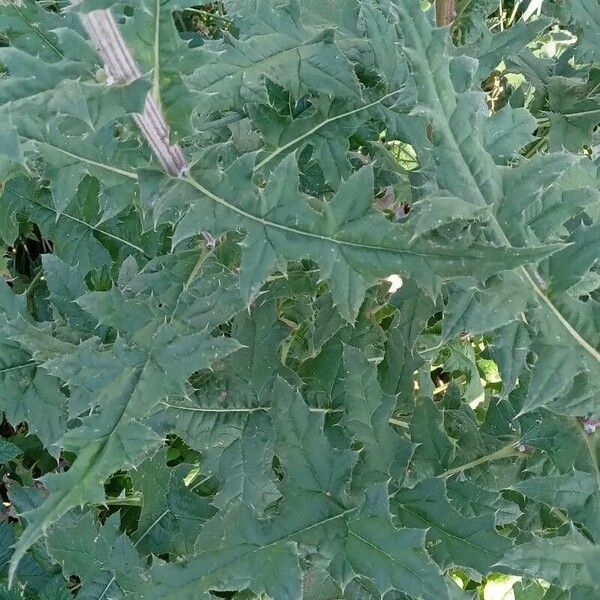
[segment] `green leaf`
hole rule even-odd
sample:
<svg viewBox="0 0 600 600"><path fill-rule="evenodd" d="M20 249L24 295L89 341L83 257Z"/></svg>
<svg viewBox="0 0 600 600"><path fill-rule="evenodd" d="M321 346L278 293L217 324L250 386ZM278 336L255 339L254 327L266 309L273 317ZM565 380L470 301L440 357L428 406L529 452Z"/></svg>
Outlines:
<svg viewBox="0 0 600 600"><path fill-rule="evenodd" d="M308 492L316 492L343 502L351 470L357 458L353 452L333 448L322 431L322 413L311 413L299 395L293 392L286 383L279 379L275 384L272 392L276 407L272 417L277 437L277 454L285 463L294 467L289 471L286 485ZM289 403L284 404L288 399Z"/></svg>
<svg viewBox="0 0 600 600"><path fill-rule="evenodd" d="M118 516L112 515L104 525L100 525L89 511L81 515L70 515L61 520L60 525L52 528L48 534L46 544L52 558L61 566L66 577L76 573L81 581L81 595L85 598L92 598L98 593L120 598L133 587L143 568L143 563L128 537L119 531Z"/></svg>
<svg viewBox="0 0 600 600"><path fill-rule="evenodd" d="M397 479L402 479L412 452L412 446L394 431L389 423L395 404L392 398L384 396L379 385L375 366L369 363L361 352L347 345L344 349L345 384L346 396L346 411L342 423L356 442L360 442L363 447L356 470L355 476L370 482L387 481L391 476Z"/></svg>
<svg viewBox="0 0 600 600"><path fill-rule="evenodd" d="M57 34L54 30L63 26L77 27L77 22L72 15L59 15L54 12L46 10L34 0L25 0L21 2L7 2L0 4L0 30L10 46L23 50L50 62L56 62L64 56Z"/></svg>
<svg viewBox="0 0 600 600"><path fill-rule="evenodd" d="M533 134L536 128L536 121L529 111L523 108L513 109L507 106L495 113L484 123L483 137L485 149L494 159L497 164L506 164L527 144L533 140Z"/></svg>
<svg viewBox="0 0 600 600"><path fill-rule="evenodd" d="M347 179L353 170L348 156L349 144L347 139L357 128L359 124L368 118L368 111L348 111L348 101L322 96L314 98L311 107L296 115L281 114L271 106L262 104L249 110L253 123L260 131L264 137L266 156L258 161L257 170L272 163L276 164L277 159L291 152L302 153L305 148L310 148L311 154L307 167L317 167L322 171L325 181L333 186L337 186L343 179ZM340 136L340 127L345 132L346 136Z"/></svg>
<svg viewBox="0 0 600 600"><path fill-rule="evenodd" d="M551 24L549 19L543 17L527 22L520 20L510 27L493 34L488 30L476 26L478 37L476 43L468 44L465 48L465 53L477 59L479 64L477 73L480 79L487 77L491 71L500 65L503 59L510 59L523 54L527 49L527 45L542 33ZM486 0L459 0L459 9L464 17L466 13L476 13L480 10L488 10L488 14L494 9L493 3Z"/></svg>
<svg viewBox="0 0 600 600"><path fill-rule="evenodd" d="M79 206L71 206L68 212L58 213L49 195L36 188L32 182L19 178L9 182L3 191L2 201L11 215L27 216L38 225L45 237L56 240L53 251L69 264L78 264L83 271L89 270L94 266L101 266L110 263L110 256L106 248L98 238L105 239L113 235L119 245L144 251L129 240L97 225L99 220L94 205L94 188L89 185L78 192ZM16 237L11 226L9 231L3 231L2 236L7 235L6 242L13 243Z"/></svg>
<svg viewBox="0 0 600 600"><path fill-rule="evenodd" d="M190 597L190 593L199 598L208 598L208 590L228 589L232 586L251 589L255 594L265 593L274 598L298 600L302 597L300 571L297 563L296 546L292 541L277 542L270 537L266 522L254 521L249 509L240 504L229 513L230 520L224 529L220 547L202 551L194 558L181 565L165 565L152 568L152 582L139 592L139 600L151 600L161 598L168 600L182 600ZM244 528L235 527L236 523L247 523ZM269 569L262 568L268 563Z"/></svg>
<svg viewBox="0 0 600 600"><path fill-rule="evenodd" d="M475 263L477 274L481 275L495 270L513 267L539 258L557 249L506 250L501 247L482 247L475 243L454 244L449 248L432 239L411 240L410 229L390 223L376 214L373 208L373 174L371 168L363 168L342 184L335 197L318 212L308 206L303 195L298 192L298 166L292 155L278 166L254 208L238 205L238 200L223 198L220 191L235 188L250 194L251 156L235 161L214 192L192 178L187 182L208 200L194 205L179 222L175 235L177 243L206 229L215 235L242 222L248 233L241 268L241 286L243 295L249 302L256 296L261 285L279 258L296 259L311 256L320 263L323 277L331 282L334 301L343 316L351 322L355 319L367 288L374 283L375 278L397 270L403 273L414 274L422 288L431 293L439 284L439 276L448 277L464 274L467 259L471 260L471 274Z"/></svg>
<svg viewBox="0 0 600 600"><path fill-rule="evenodd" d="M373 580L382 595L391 590L401 590L413 596L427 598L448 598L447 586L437 572L437 568L426 553L424 546L425 534L424 530L412 529L396 529L383 517L373 516L352 521L349 526L349 539L346 546L348 560L356 571L364 574Z"/></svg>
<svg viewBox="0 0 600 600"><path fill-rule="evenodd" d="M0 464L4 464L20 455L22 451L19 447L12 443L4 439L0 439Z"/></svg>
<svg viewBox="0 0 600 600"><path fill-rule="evenodd" d="M346 560L356 572L373 580L382 594L395 584L406 590L416 590L427 599L446 598L446 589L437 569L425 552L422 532L411 530L396 531L391 525L385 485L375 489L357 517L351 517L358 507L344 510L345 489L355 457L352 452L336 450L329 444L322 431L322 418L309 410L300 397L286 384L278 379L273 390L275 407L272 413L273 425L278 434L277 455L281 458L286 474L281 486L283 498L279 515L270 523L264 519L258 519L242 504L231 509L222 517L214 521L214 531L209 524L198 539L198 555L177 569L174 565L160 566L153 570L153 581L142 592L140 597L149 600L160 597L172 600L183 598L193 589L199 595L210 589L230 589L226 586L237 585L257 593L263 591L273 597L294 599L301 598L301 574L297 560L297 544L313 546L318 539L332 548L324 551L330 560L337 554L331 550L344 548L344 536L348 555ZM385 539L373 539L373 535L382 529L388 532ZM265 561L278 568L274 571L259 568ZM304 510L297 510L298 499L313 499L310 503L302 503ZM206 544L218 542L219 549L203 550ZM282 578L277 575L284 568L288 577ZM372 555L375 563L365 557L365 550ZM344 518L350 519L346 529ZM406 575L398 580L400 572ZM338 571L338 564L331 566ZM325 452L329 460L323 460Z"/></svg>
<svg viewBox="0 0 600 600"><path fill-rule="evenodd" d="M453 23L435 28L435 6L416 0L232 0L197 5L196 0L85 0L76 3L0 0L0 276L0 477L0 597L34 600L186 600L221 596L260 600L476 600L502 583L520 600L588 600L598 596L596 544L599 534L600 283L600 197L596 140L600 119L596 3L456 1ZM143 133L165 121L181 156L177 177L161 172L157 140Z"/></svg>
<svg viewBox="0 0 600 600"><path fill-rule="evenodd" d="M424 362L415 350L416 339L434 312L434 305L431 301L416 285L413 280L403 281L401 286L390 299L390 303L398 309L393 321L388 331L384 358L379 368L379 375L382 388L386 393L396 395L400 407L408 406L412 410L414 402L414 373Z"/></svg>
<svg viewBox="0 0 600 600"><path fill-rule="evenodd" d="M444 226L455 221L474 221L484 214L483 211L479 211L470 204L457 198L446 196L437 196L431 195L423 198L416 202L411 208L411 220L415 229L415 235L418 236Z"/></svg>
<svg viewBox="0 0 600 600"><path fill-rule="evenodd" d="M460 480L452 478L446 481L447 493L450 504L466 517L476 517L488 514L493 514L496 525L500 526L515 522L520 517L522 513L517 504L505 499L495 490L479 486L468 480Z"/></svg>
<svg viewBox="0 0 600 600"><path fill-rule="evenodd" d="M502 558L512 545L510 540L496 532L493 515L489 514L471 518L462 517L448 502L443 481L439 479L427 479L413 488L399 491L394 497L393 508L405 526L428 528L427 541L431 546L431 555L444 568L459 566L469 568L482 575L490 572L492 567Z"/></svg>
<svg viewBox="0 0 600 600"><path fill-rule="evenodd" d="M145 554L168 554L185 555L193 551L194 544L202 528L203 523L211 517L214 511L205 500L188 488L184 484L185 468L173 469L168 467L163 453L159 452L153 457L142 462L131 475L133 486L141 492L143 502L136 532L131 536L139 552Z"/></svg>
<svg viewBox="0 0 600 600"><path fill-rule="evenodd" d="M101 483L119 468L133 468L160 446L162 436L144 423L166 396L183 392L185 380L196 370L209 367L213 361L239 348L235 340L211 337L207 331L180 334L170 322L174 319L172 314L169 319L159 316L127 344L123 338L117 338L113 345L103 346L94 337L79 344L56 344L48 338L50 359L44 365L49 372L61 376L75 392L79 389L90 395L90 408L94 408L102 397L101 410L85 417L62 438L65 447L80 454L66 473L45 475L44 482L50 492L49 499L41 506L25 515L29 526L17 545L11 566L11 577L25 552L44 532L48 526L56 522L69 508L103 500L104 494ZM35 338L19 337L23 343L35 343ZM99 378L94 367L103 364L103 373ZM100 297L111 292L97 292L95 296Z"/></svg>
<svg viewBox="0 0 600 600"><path fill-rule="evenodd" d="M65 211L75 196L82 181L86 175L92 175L102 182L102 188L100 201L106 208L104 219L109 218L120 212L125 206L122 202L114 206L107 205L118 193L126 197L134 193L136 174L122 168L110 165L113 159L120 159L115 154L117 147L111 131L103 129L85 138L66 136L60 132L59 126L57 122L43 123L39 121L29 120L18 128L21 136L31 142L36 150L40 152L49 164L48 173L52 180L51 190L55 209L59 214Z"/></svg>
<svg viewBox="0 0 600 600"><path fill-rule="evenodd" d="M411 462L411 471L417 473L420 478L430 475L437 475L445 471L454 458L455 445L445 431L443 421L443 413L431 399L423 397L418 399L412 414L412 419L410 425L411 440L418 445L415 450Z"/></svg>
<svg viewBox="0 0 600 600"><path fill-rule="evenodd" d="M479 285L470 278L458 279L446 286L447 296L443 326L443 333L447 341L463 334L478 335L491 330L497 330L517 319L519 315L527 309L530 296L523 288L522 280L514 272L509 272L490 277L483 285Z"/></svg>
<svg viewBox="0 0 600 600"><path fill-rule="evenodd" d="M581 588L590 593L597 593L598 586L596 574L596 566L598 558L598 547L590 542L574 528L570 528L565 535L548 538L534 536L532 541L518 546L504 556L498 565L509 572L519 571L532 578L541 578L565 590L576 588Z"/></svg>
<svg viewBox="0 0 600 600"><path fill-rule="evenodd" d="M573 472L563 475L540 477L534 477L517 483L511 488L536 501L565 510L572 520L583 524L596 540L600 534L600 522L597 516L597 508L600 501L600 492L595 474L574 470Z"/></svg>
<svg viewBox="0 0 600 600"><path fill-rule="evenodd" d="M59 447L55 446L63 434L67 420L67 400L61 389L59 380L50 376L38 367L33 359L32 355L9 337L5 336L0 346L0 359L2 367L0 371L0 406L7 420L15 426L24 421L28 423L29 431L37 436L55 457L60 451ZM26 314L25 297L13 295L5 284L0 289L1 324L5 319L15 319Z"/></svg>
<svg viewBox="0 0 600 600"><path fill-rule="evenodd" d="M336 46L332 30L324 30L316 35L302 26L295 10L277 12L267 17L275 20L277 28L260 36L252 36L245 40L237 40L226 33L222 41L206 46L205 64L196 69L188 81L191 88L200 94L203 113L227 110L243 103L266 102L265 77L287 89L296 99L308 91L330 93L343 98L360 98L360 87L351 65Z"/></svg>
<svg viewBox="0 0 600 600"><path fill-rule="evenodd" d="M415 139L415 149L423 164L428 166L438 187L466 200L479 209L492 205L486 237L491 241L521 245L531 238L519 216L537 201L573 162L572 156L560 153L544 155L522 163L516 168L499 169L484 149L481 130L482 115L479 111L482 99L480 93L469 89L463 90L469 82L468 64L451 69L448 61L447 40L444 30L432 28L417 2L407 2L396 7L416 90L419 110L428 118L430 130L429 137L435 143L423 147L422 139ZM527 267L517 271L531 300L539 305L534 318L539 329L535 349L539 359L532 380L533 387L525 411L553 401L573 382L565 372L598 372L597 365L600 357L590 337L586 320L561 312L559 301L547 292L548 285L535 269ZM557 373L558 357L552 354L557 340L563 349L569 348L570 362ZM588 391L596 390L598 385L595 377L590 377ZM547 384L543 401L539 392ZM573 408L563 405L562 411L571 412Z"/></svg>
<svg viewBox="0 0 600 600"><path fill-rule="evenodd" d="M265 414L257 413L251 413L240 438L228 446L223 452L220 462L219 477L221 481L221 486L213 502L216 507L223 510L231 503L242 502L254 509L257 513L261 513L280 496L274 484L272 470L273 453L272 434L270 423Z"/></svg>
<svg viewBox="0 0 600 600"><path fill-rule="evenodd" d="M577 52L583 60L590 62L594 62L598 60L597 45L600 27L600 11L597 4L594 0L585 0L575 5L570 5L567 9L573 22L577 29L577 33L579 37L579 43L577 47Z"/></svg>
<svg viewBox="0 0 600 600"><path fill-rule="evenodd" d="M240 434L253 414L270 408L267 392L269 383L277 373L287 374L279 362L279 347L288 330L279 320L273 302L266 301L257 305L249 314L243 312L237 315L233 322L233 336L243 346L235 354L235 360L219 365L215 365L214 376L208 377L198 384L193 394L169 400L158 415L194 449L207 452L207 468L218 473L221 453L225 451L227 461L239 461L240 443ZM212 307L219 297L218 304L224 304L223 295L226 288L223 275L219 274L209 285L206 277L190 295L191 307L204 317L204 306ZM231 280L230 294L236 311L242 308L242 304L235 280ZM206 295L206 305L197 301L199 293L204 285L213 292ZM187 320L192 313L182 311L181 318Z"/></svg>

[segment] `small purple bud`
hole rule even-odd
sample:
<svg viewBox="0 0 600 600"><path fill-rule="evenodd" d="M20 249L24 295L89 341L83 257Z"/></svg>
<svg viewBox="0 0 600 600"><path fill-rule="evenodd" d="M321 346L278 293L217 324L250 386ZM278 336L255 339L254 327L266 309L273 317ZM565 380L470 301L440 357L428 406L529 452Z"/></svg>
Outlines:
<svg viewBox="0 0 600 600"><path fill-rule="evenodd" d="M593 434L600 425L600 420L596 419L592 417L587 417L583 419L582 424L584 432L589 435Z"/></svg>
<svg viewBox="0 0 600 600"><path fill-rule="evenodd" d="M533 451L533 447L530 446L522 443L521 443L516 446L516 450L521 453L527 454L531 454Z"/></svg>
<svg viewBox="0 0 600 600"><path fill-rule="evenodd" d="M394 209L394 213L397 221L405 220L408 216L410 211L410 205L405 202L397 205Z"/></svg>
<svg viewBox="0 0 600 600"><path fill-rule="evenodd" d="M206 242L208 250L212 250L216 247L217 243L217 239L214 238L211 233L207 231L203 231L202 234Z"/></svg>

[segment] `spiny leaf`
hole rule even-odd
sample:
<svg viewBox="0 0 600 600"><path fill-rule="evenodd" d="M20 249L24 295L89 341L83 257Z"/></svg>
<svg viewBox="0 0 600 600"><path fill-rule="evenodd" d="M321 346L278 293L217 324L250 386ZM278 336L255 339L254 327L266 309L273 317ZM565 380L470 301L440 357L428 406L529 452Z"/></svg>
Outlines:
<svg viewBox="0 0 600 600"><path fill-rule="evenodd" d="M534 536L532 541L518 546L506 554L499 563L501 567L511 573L518 564L519 571L524 570L529 577L536 578L541 578L566 590L579 588L589 593L597 593L598 586L595 574L595 565L598 559L598 547L589 542L585 537L574 528L570 528L565 535L548 538Z"/></svg>
<svg viewBox="0 0 600 600"><path fill-rule="evenodd" d="M66 576L76 572L86 590L95 589L112 597L121 597L136 584L143 568L142 560L127 536L119 531L118 516L112 515L102 527L94 518L91 512L81 515L75 514L67 516L61 520L60 525L52 528L47 536L47 544L53 558L62 568ZM87 597L93 599L93 593Z"/></svg>
<svg viewBox="0 0 600 600"><path fill-rule="evenodd" d="M142 493L143 504L136 532L132 535L136 548L143 554L163 554L172 553L182 556L193 551L194 544L202 528L203 523L211 517L214 511L205 500L186 487L183 479L186 473L185 468L173 469L167 466L164 453L158 452L155 456L142 462L132 474L133 486Z"/></svg>
<svg viewBox="0 0 600 600"><path fill-rule="evenodd" d="M0 494L0 597L34 600L170 600L223 596L248 599L472 600L488 595L498 575L515 575L515 600L588 600L595 597L600 479L598 431L600 304L599 246L600 199L595 126L600 122L596 3L455 1L455 22L434 28L435 10L418 0L233 0L198 5L196 0L83 0L79 2L0 0L0 273L6 282L0 289ZM163 173L153 152L162 144L177 144L179 168Z"/></svg>
<svg viewBox="0 0 600 600"><path fill-rule="evenodd" d="M496 532L492 514L473 518L464 518L450 506L446 498L444 482L439 479L427 479L413 488L399 491L394 498L400 519L405 526L428 528L427 539L432 545L431 553L435 560L444 567L453 566L460 566L472 569L481 574L488 573L513 545L510 541Z"/></svg>
<svg viewBox="0 0 600 600"><path fill-rule="evenodd" d="M386 481L391 477L402 479L412 451L411 445L394 431L389 423L395 404L392 398L384 396L377 381L377 374L375 366L369 363L361 352L347 345L344 349L345 382L346 396L346 413L342 422L354 439L363 445L362 454L357 467L360 474L354 476L371 481Z"/></svg>
<svg viewBox="0 0 600 600"><path fill-rule="evenodd" d="M243 502L259 514L267 507L279 498L279 493L274 483L272 471L273 451L271 439L272 433L269 421L264 413L251 413L240 438L231 444L224 450L220 460L219 476L222 482L219 492L215 497L214 504L223 511L229 503Z"/></svg>
<svg viewBox="0 0 600 600"><path fill-rule="evenodd" d="M460 196L477 207L493 206L487 238L519 245L531 236L516 216L540 196L573 161L569 155L551 154L523 163L515 169L500 170L483 148L481 129L482 116L478 111L482 96L470 88L468 65L451 70L443 57L448 52L446 32L431 28L418 2L397 3L398 24L402 32L417 91L417 106L430 122L430 138L436 142L432 147L416 145L417 155L421 154L425 163L443 165L431 171L439 188ZM587 371L597 373L600 356L582 323L571 319L560 311L557 301L546 291L547 285L533 268L528 267L517 271L531 299L539 304L535 317L539 327L537 351L550 353L535 365L533 382L537 382L535 389L541 389L542 383L555 379L545 393L545 401L534 391L524 410L529 410L560 395L570 383L565 368L558 377L545 370L545 364L551 361L554 370L558 359L551 356L552 345L558 339L563 347L570 346L572 357L569 368L571 373ZM597 379L594 375L590 380L590 388L597 389ZM535 164L546 164L551 168L540 171ZM504 195L511 197L512 202L507 202ZM567 412L573 409L565 406Z"/></svg>
<svg viewBox="0 0 600 600"><path fill-rule="evenodd" d="M50 493L49 499L40 507L26 514L28 527L20 539L12 559L10 576L14 577L16 567L27 549L55 522L70 508L92 502L100 502L103 498L102 482L120 467L133 468L160 445L162 437L143 422L157 410L158 403L170 394L181 393L187 377L197 369L206 368L215 360L237 349L238 345L234 340L213 338L205 331L189 334L180 334L166 321L159 318L142 330L137 338L131 340L131 346L120 337L111 345L103 347L97 339L92 338L77 345L55 343L48 337L48 358L45 367L50 373L60 374L73 390L81 389L90 395L91 409L96 406L99 398L103 398L101 410L83 418L78 426L70 430L63 438L64 446L79 453L71 468L65 473L45 476L44 481ZM102 364L104 372L99 378L95 370L97 364ZM25 343L31 338L29 334L18 338ZM20 323L15 323L16 330L23 327Z"/></svg>
<svg viewBox="0 0 600 600"><path fill-rule="evenodd" d="M235 161L213 191L194 179L188 179L189 189L177 182L169 181L162 184L182 190L172 198L181 203L181 193L191 200L191 206L177 226L174 239L179 242L205 229L216 235L241 223L248 232L241 267L240 282L244 296L250 301L256 296L262 283L280 258L297 259L309 256L320 264L323 277L331 282L334 301L346 319L354 321L367 289L377 277L395 271L413 273L422 287L432 294L439 285L439 277L456 276L466 272L483 274L536 260L555 251L556 247L507 250L503 247L482 246L470 240L449 247L433 238L413 240L410 230L390 223L378 215L372 207L373 193L373 171L364 167L342 184L333 199L324 205L321 214L309 207L303 195L298 192L298 166L293 156L286 158L273 173L267 186L252 203L231 197L231 190L254 195L251 179L253 156L247 156ZM146 192L154 201L165 193L154 188ZM193 202L193 190L200 192L204 198Z"/></svg>
<svg viewBox="0 0 600 600"><path fill-rule="evenodd" d="M333 94L345 98L360 97L360 87L351 65L336 46L332 30L324 30L316 34L304 28L299 21L297 10L279 11L273 17L276 23L275 29L260 36L252 36L245 40L237 40L226 33L221 42L212 44L211 52L206 53L206 64L198 68L188 80L190 87L201 95L201 104L205 113L229 109L241 103L266 103L265 77L286 88L297 98L309 90ZM265 1L260 9L272 10Z"/></svg>

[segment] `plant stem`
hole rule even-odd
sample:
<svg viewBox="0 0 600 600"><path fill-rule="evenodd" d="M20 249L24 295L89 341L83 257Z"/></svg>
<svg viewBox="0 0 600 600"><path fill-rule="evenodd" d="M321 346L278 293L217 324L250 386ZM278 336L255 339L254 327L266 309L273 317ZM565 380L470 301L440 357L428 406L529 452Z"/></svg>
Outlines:
<svg viewBox="0 0 600 600"><path fill-rule="evenodd" d="M600 491L600 466L599 466L595 434L587 434L583 432L584 437L594 471L598 487Z"/></svg>
<svg viewBox="0 0 600 600"><path fill-rule="evenodd" d="M515 442L511 442L510 444L498 450L467 463L450 469L438 476L446 478L456 474L483 464L494 461L519 455L520 454L515 447Z"/></svg>
<svg viewBox="0 0 600 600"><path fill-rule="evenodd" d="M389 421L390 424L398 426L407 429L409 428L409 423L394 418L390 418Z"/></svg>
<svg viewBox="0 0 600 600"><path fill-rule="evenodd" d="M25 291L24 290L23 294L26 298L30 293L37 282L43 275L43 271L41 268L36 274L29 284Z"/></svg>
<svg viewBox="0 0 600 600"><path fill-rule="evenodd" d="M88 13L80 13L81 22L102 59L105 68L112 80L119 84L129 84L142 77L142 72L122 36L110 10L95 10ZM188 171L188 164L179 145L170 143L170 130L159 107L157 86L158 68L155 64L154 87L154 94L147 94L143 112L134 114L134 119L154 154L165 171L174 176L179 176ZM71 0L72 5L77 5L82 0Z"/></svg>
<svg viewBox="0 0 600 600"><path fill-rule="evenodd" d="M436 0L436 25L439 27L444 27L452 24L456 14L455 7L455 0Z"/></svg>
<svg viewBox="0 0 600 600"><path fill-rule="evenodd" d="M131 496L133 497L109 498L105 499L101 504L108 506L142 506L142 501L141 497L135 496Z"/></svg>

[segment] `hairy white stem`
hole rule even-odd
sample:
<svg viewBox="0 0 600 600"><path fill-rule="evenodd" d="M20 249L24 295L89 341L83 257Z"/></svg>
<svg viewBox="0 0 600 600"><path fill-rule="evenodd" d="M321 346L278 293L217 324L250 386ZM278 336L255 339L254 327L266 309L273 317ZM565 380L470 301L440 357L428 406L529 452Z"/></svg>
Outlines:
<svg viewBox="0 0 600 600"><path fill-rule="evenodd" d="M109 78L118 84L128 84L142 77L142 73L119 31L117 23L109 10L96 10L86 13L79 13L82 23L91 41L102 59ZM188 169L188 163L179 145L170 143L170 131L154 96L149 93L146 99L143 113L134 113L134 119L151 149L165 171L174 176L186 176ZM72 5L77 5L82 0L71 0Z"/></svg>

